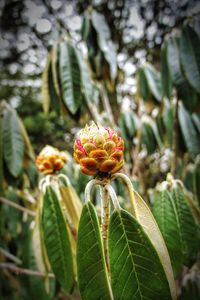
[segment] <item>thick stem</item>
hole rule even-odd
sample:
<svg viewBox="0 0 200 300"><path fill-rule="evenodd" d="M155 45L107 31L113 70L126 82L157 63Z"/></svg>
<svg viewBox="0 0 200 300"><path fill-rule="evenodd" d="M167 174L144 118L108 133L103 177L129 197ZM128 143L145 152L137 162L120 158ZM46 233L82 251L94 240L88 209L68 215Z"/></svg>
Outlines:
<svg viewBox="0 0 200 300"><path fill-rule="evenodd" d="M178 150L178 100L179 99L175 98L174 111L174 116L173 133L173 146L172 144L173 150L173 158L171 166L171 172L174 178L175 177L176 177L177 162Z"/></svg>
<svg viewBox="0 0 200 300"><path fill-rule="evenodd" d="M108 267L108 229L109 221L110 207L109 196L108 192L105 187L106 186L101 186L101 197L102 201L101 206L101 230L103 242L104 250L107 265Z"/></svg>

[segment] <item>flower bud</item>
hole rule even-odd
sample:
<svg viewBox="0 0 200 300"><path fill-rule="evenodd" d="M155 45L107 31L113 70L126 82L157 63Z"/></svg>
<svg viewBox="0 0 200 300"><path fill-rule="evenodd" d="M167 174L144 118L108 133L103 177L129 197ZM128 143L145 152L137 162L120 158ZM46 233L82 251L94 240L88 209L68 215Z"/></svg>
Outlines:
<svg viewBox="0 0 200 300"><path fill-rule="evenodd" d="M74 144L74 157L76 162L80 164L81 170L84 174L91 175L97 174L98 172L109 173L115 173L121 169L124 163L123 157L124 143L121 137L113 130L109 128L105 128L100 125L93 122L90 126L86 125L85 128L80 131L76 140Z"/></svg>
<svg viewBox="0 0 200 300"><path fill-rule="evenodd" d="M45 146L37 157L36 160L36 165L39 171L44 174L46 175L49 174L53 174L60 170L64 167L65 162L67 161L66 156L66 155L62 150L61 152L57 149L51 146L47 145L48 146Z"/></svg>

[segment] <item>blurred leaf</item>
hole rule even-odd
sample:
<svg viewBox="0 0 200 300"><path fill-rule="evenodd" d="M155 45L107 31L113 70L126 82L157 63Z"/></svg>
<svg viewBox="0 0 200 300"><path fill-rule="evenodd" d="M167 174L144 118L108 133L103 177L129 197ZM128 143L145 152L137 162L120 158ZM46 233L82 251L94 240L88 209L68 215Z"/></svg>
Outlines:
<svg viewBox="0 0 200 300"><path fill-rule="evenodd" d="M192 115L192 120L198 132L200 133L200 116L198 114L194 113Z"/></svg>
<svg viewBox="0 0 200 300"><path fill-rule="evenodd" d="M42 101L44 113L47 114L49 111L51 99L50 100L49 87L49 72L50 68L51 56L49 52L46 63L44 70L42 74L42 91L41 89L42 97Z"/></svg>
<svg viewBox="0 0 200 300"><path fill-rule="evenodd" d="M81 78L78 60L76 50L74 46L69 42L61 42L60 47L59 66L59 70L61 83L62 97L65 104L67 108L72 114L72 115L76 114L80 106L81 102Z"/></svg>
<svg viewBox="0 0 200 300"><path fill-rule="evenodd" d="M20 117L18 115L18 120L22 136L24 141L25 149L25 154L27 154L29 158L33 160L34 162L35 160L35 154L29 138L28 134L24 125Z"/></svg>
<svg viewBox="0 0 200 300"><path fill-rule="evenodd" d="M184 78L181 70L180 61L179 48L178 41L177 37L173 36L170 36L167 41L167 61L169 69L170 74L172 79L173 84L176 86L180 86L184 82Z"/></svg>
<svg viewBox="0 0 200 300"><path fill-rule="evenodd" d="M181 36L180 41L180 54L181 64L182 64L185 75L189 82L198 93L200 93L200 60L199 56L200 50L200 39L195 30L188 24L183 27Z"/></svg>
<svg viewBox="0 0 200 300"><path fill-rule="evenodd" d="M57 196L53 189L50 186L46 188L46 190L44 197L43 210L42 219L42 223L44 234L44 240L47 253L49 261L57 279L62 287L66 291L70 291L74 283L73 270L72 253L71 244L67 227Z"/></svg>
<svg viewBox="0 0 200 300"><path fill-rule="evenodd" d="M126 133L126 137L127 136L132 139L136 133L136 126L135 121L136 117L134 113L131 111L124 111L122 114L122 122Z"/></svg>
<svg viewBox="0 0 200 300"><path fill-rule="evenodd" d="M171 147L172 147L173 141L173 128L174 124L173 111L171 103L166 99L164 99L164 104L162 116L163 116L163 122L166 130L168 142Z"/></svg>
<svg viewBox="0 0 200 300"><path fill-rule="evenodd" d="M173 200L171 196L167 190L163 188L162 190L156 191L154 203L153 208L153 214L155 218L160 229L164 239L169 252L170 257L175 277L179 275L182 265L182 258L183 260L182 250L180 246L182 241L179 226L179 220L177 216L176 208Z"/></svg>
<svg viewBox="0 0 200 300"><path fill-rule="evenodd" d="M3 121L3 132L4 158L8 169L11 175L15 177L18 177L22 169L23 164L24 152L24 143L16 113L14 110L7 110L4 112Z"/></svg>
<svg viewBox="0 0 200 300"><path fill-rule="evenodd" d="M113 300L112 294L110 290L110 286L107 273L105 259L103 252L103 248L99 224L96 212L94 206L89 202L83 206L79 227L78 233L77 246L77 258L78 280L79 287L82 299L85 300L103 299L108 300Z"/></svg>
<svg viewBox="0 0 200 300"><path fill-rule="evenodd" d="M190 115L181 102L179 102L178 113L178 117L181 130L184 140L186 146L193 159L200 153L200 142L199 137L193 123Z"/></svg>
<svg viewBox="0 0 200 300"><path fill-rule="evenodd" d="M117 59L116 50L115 46L111 40L110 30L107 24L104 16L93 10L91 18L92 19L92 23L97 33L98 39L98 43L101 50L104 54L105 58L109 65L110 69L111 77L114 80L116 78L117 72Z"/></svg>
<svg viewBox="0 0 200 300"><path fill-rule="evenodd" d="M182 100L187 108L191 110L193 110L197 104L198 98L197 100L197 95L193 88L190 86L184 75L181 67L180 58L180 50L179 48L180 40L179 36L173 36L171 35L166 41L166 48L167 62L171 79L173 83L177 89L178 93L178 98Z"/></svg>
<svg viewBox="0 0 200 300"><path fill-rule="evenodd" d="M142 133L141 142L146 145L147 152L150 154L151 154L155 151L157 144L153 129L152 130L152 126L149 120L147 119L143 119L142 122Z"/></svg>
<svg viewBox="0 0 200 300"><path fill-rule="evenodd" d="M144 70L143 68L139 68L137 72L137 89L140 96L144 101L148 101L150 97L150 91L147 80L145 75Z"/></svg>
<svg viewBox="0 0 200 300"><path fill-rule="evenodd" d="M163 96L169 97L168 98L169 100L172 94L172 80L171 80L169 68L167 60L167 44L168 43L164 42L161 49L161 74L162 86Z"/></svg>
<svg viewBox="0 0 200 300"><path fill-rule="evenodd" d="M162 98L162 89L160 73L151 65L150 64L146 64L144 67L144 73L146 77L147 83L152 94L155 98L156 100L160 102Z"/></svg>
<svg viewBox="0 0 200 300"><path fill-rule="evenodd" d="M118 300L146 298L153 299L171 299L169 286L162 264L159 257L148 236L138 221L127 212L121 209L115 210L111 217L109 227L109 252L110 264L111 280L114 299Z"/></svg>
<svg viewBox="0 0 200 300"><path fill-rule="evenodd" d="M0 196L3 196L4 192L3 191L4 173L3 166L3 118L1 114L0 117Z"/></svg>

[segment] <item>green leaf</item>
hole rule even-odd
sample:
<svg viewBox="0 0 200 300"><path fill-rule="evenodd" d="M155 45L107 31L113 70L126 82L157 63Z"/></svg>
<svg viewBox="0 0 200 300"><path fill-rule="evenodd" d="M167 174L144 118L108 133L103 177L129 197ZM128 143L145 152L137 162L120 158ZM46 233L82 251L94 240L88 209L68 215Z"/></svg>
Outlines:
<svg viewBox="0 0 200 300"><path fill-rule="evenodd" d="M192 116L192 120L194 124L195 125L198 132L200 133L200 117L197 113L193 113Z"/></svg>
<svg viewBox="0 0 200 300"><path fill-rule="evenodd" d="M192 27L188 25L185 25L182 31L181 37L180 40L180 54L181 64L182 64L185 75L192 87L199 93L200 93L200 60L199 56L200 50L200 39L198 35Z"/></svg>
<svg viewBox="0 0 200 300"><path fill-rule="evenodd" d="M172 299L176 299L176 290L171 263L170 260L166 245L158 226L149 207L148 206L138 193L133 190L130 194L130 197L133 209L133 213L136 219L141 225L144 231L148 236L157 252L161 262L165 271L165 273L169 283Z"/></svg>
<svg viewBox="0 0 200 300"><path fill-rule="evenodd" d="M181 130L185 144L192 158L195 159L195 158L200 152L200 144L199 135L198 135L193 123L190 115L181 102L179 102L178 113L178 117L180 125Z"/></svg>
<svg viewBox="0 0 200 300"><path fill-rule="evenodd" d="M166 130L168 142L171 147L173 143L173 128L174 124L173 111L171 103L166 99L164 99L164 104L162 116L163 116L163 122Z"/></svg>
<svg viewBox="0 0 200 300"><path fill-rule="evenodd" d="M169 100L172 94L172 81L170 75L169 67L167 61L167 44L165 41L162 46L161 53L161 74L162 86L163 96L169 97L168 98Z"/></svg>
<svg viewBox="0 0 200 300"><path fill-rule="evenodd" d="M184 78L181 69L180 62L179 47L178 42L178 38L174 36L170 36L167 41L167 62L169 69L170 75L172 79L173 84L176 86L183 84L184 80Z"/></svg>
<svg viewBox="0 0 200 300"><path fill-rule="evenodd" d="M8 110L4 112L3 121L3 144L4 158L8 169L10 173L13 177L18 177L21 171L23 166L24 150L24 143L16 113L14 110Z"/></svg>
<svg viewBox="0 0 200 300"><path fill-rule="evenodd" d="M163 188L163 189L155 193L155 199L153 207L153 214L155 218L160 229L166 244L170 257L173 269L175 276L179 275L182 265L182 258L183 260L182 253L181 243L180 226L179 221L176 209L175 204L171 196L167 190Z"/></svg>
<svg viewBox="0 0 200 300"><path fill-rule="evenodd" d="M57 279L62 287L66 291L70 291L74 283L73 268L72 253L71 244L68 231L64 217L56 194L53 189L49 186L46 190L44 197L43 211L42 218L42 223L44 234L44 240L47 253L49 261Z"/></svg>
<svg viewBox="0 0 200 300"><path fill-rule="evenodd" d="M137 89L140 96L144 101L148 101L150 97L150 91L145 74L143 68L139 68L137 72Z"/></svg>
<svg viewBox="0 0 200 300"><path fill-rule="evenodd" d="M179 48L180 40L179 36L170 36L166 42L166 58L169 71L173 84L177 89L178 94L178 98L182 100L187 108L191 110L192 110L196 107L198 102L198 98L196 93L195 91L190 85L186 79L183 73L180 61L180 50Z"/></svg>
<svg viewBox="0 0 200 300"><path fill-rule="evenodd" d="M144 69L144 73L146 77L147 83L151 92L151 93L155 98L156 100L160 102L162 98L162 89L160 73L156 71L156 70L152 65L148 64L146 64L143 69Z"/></svg>
<svg viewBox="0 0 200 300"><path fill-rule="evenodd" d="M109 257L110 263L111 281L114 298L115 300L136 299L171 299L169 286L162 264L156 251L146 233L136 219L127 212L121 209L115 210L111 217L109 227Z"/></svg>
<svg viewBox="0 0 200 300"><path fill-rule="evenodd" d="M134 115L133 112L129 111L127 111L123 113L123 118L125 127L127 134L130 138L133 138L136 132L136 127L134 119Z"/></svg>
<svg viewBox="0 0 200 300"><path fill-rule="evenodd" d="M91 17L92 23L97 33L99 47L104 54L104 56L109 65L110 69L111 77L113 79L115 79L117 74L117 59L116 50L115 46L111 40L111 37L110 30L103 15L98 13L94 10Z"/></svg>
<svg viewBox="0 0 200 300"><path fill-rule="evenodd" d="M142 136L141 140L144 145L145 143L146 148L148 153L151 154L155 151L157 144L153 129L152 130L151 122L150 124L149 120L142 120Z"/></svg>
<svg viewBox="0 0 200 300"><path fill-rule="evenodd" d="M99 223L95 209L93 205L89 202L90 203L85 204L83 208L79 225L77 244L77 260L78 278L78 282L82 300L92 300L96 299L107 300L113 300L112 293L110 289L106 267L105 258L103 252L102 240L100 233Z"/></svg>
<svg viewBox="0 0 200 300"><path fill-rule="evenodd" d="M76 50L74 46L69 42L62 42L60 45L59 68L59 72L61 83L62 97L65 104L67 108L73 115L77 112L79 107L80 107L82 95L81 97L81 78L78 60Z"/></svg>
<svg viewBox="0 0 200 300"><path fill-rule="evenodd" d="M174 203L176 207L177 216L179 221L180 234L181 238L181 242L183 242L179 245L182 246L183 258L183 264L190 267L194 262L197 256L198 248L198 233L194 218L184 195L182 188L179 183L175 183L172 187L171 191L171 195L173 199Z"/></svg>
<svg viewBox="0 0 200 300"><path fill-rule="evenodd" d="M4 192L3 186L4 178L3 161L3 119L1 115L0 118L0 196L3 196Z"/></svg>
<svg viewBox="0 0 200 300"><path fill-rule="evenodd" d="M46 63L44 70L42 74L42 91L41 89L42 97L42 101L44 113L47 114L49 111L51 99L50 100L49 87L49 72L50 68L51 56L49 52Z"/></svg>

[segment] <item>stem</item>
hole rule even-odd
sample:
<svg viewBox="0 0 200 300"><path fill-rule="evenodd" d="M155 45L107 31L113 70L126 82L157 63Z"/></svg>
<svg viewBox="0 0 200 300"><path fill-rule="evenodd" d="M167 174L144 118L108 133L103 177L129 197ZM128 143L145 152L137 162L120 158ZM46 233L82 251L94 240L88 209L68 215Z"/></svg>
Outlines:
<svg viewBox="0 0 200 300"><path fill-rule="evenodd" d="M96 179L92 179L91 182L90 180L86 186L85 191L85 201L86 203L90 201L90 196L92 188L96 185L101 185L101 181Z"/></svg>
<svg viewBox="0 0 200 300"><path fill-rule="evenodd" d="M49 278L53 278L55 277L53 273L50 273L48 274L33 270L22 268L20 268L13 264L9 263L0 263L0 269L7 269L17 274L22 274L30 276L42 277L46 277L47 275Z"/></svg>
<svg viewBox="0 0 200 300"><path fill-rule="evenodd" d="M179 99L175 98L174 111L174 116L173 133L173 142L172 146L173 150L173 158L171 166L171 172L174 178L175 177L176 177L177 158L178 154L178 100Z"/></svg>
<svg viewBox="0 0 200 300"><path fill-rule="evenodd" d="M113 128L117 127L115 122L112 110L110 104L107 94L107 93L104 86L102 85L104 84L100 85L99 84L99 88L101 96L103 106L107 114L108 118L110 122L111 127Z"/></svg>
<svg viewBox="0 0 200 300"><path fill-rule="evenodd" d="M32 211L26 208L21 206L21 205L15 203L5 198L1 197L0 198L0 202L1 202L8 205L12 207L28 214L34 217L35 216L35 212Z"/></svg>
<svg viewBox="0 0 200 300"><path fill-rule="evenodd" d="M113 188L109 183L108 186L107 184L105 188L107 189L107 190L113 203L115 209L119 209L120 207L120 205L116 194L114 189Z"/></svg>
<svg viewBox="0 0 200 300"><path fill-rule="evenodd" d="M22 264L22 261L18 258L12 254L10 253L6 250L0 247L0 253L9 259L18 264Z"/></svg>
<svg viewBox="0 0 200 300"><path fill-rule="evenodd" d="M109 221L110 207L109 198L109 194L105 186L101 186L101 201L102 199L101 208L101 230L103 242L104 250L107 266L108 268L108 229Z"/></svg>
<svg viewBox="0 0 200 300"><path fill-rule="evenodd" d="M114 180L115 178L119 178L119 177L124 181L127 186L129 195L131 202L131 206L132 204L133 211L136 217L138 215L137 211L137 207L135 201L134 191L132 183L129 178L129 177L124 174L120 173L115 173L111 178L111 180Z"/></svg>

